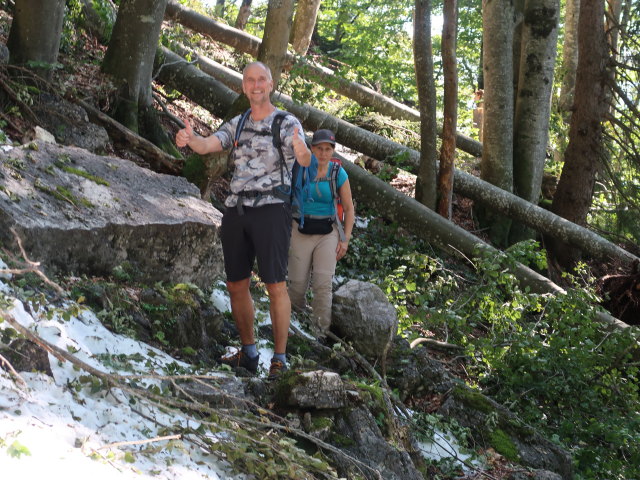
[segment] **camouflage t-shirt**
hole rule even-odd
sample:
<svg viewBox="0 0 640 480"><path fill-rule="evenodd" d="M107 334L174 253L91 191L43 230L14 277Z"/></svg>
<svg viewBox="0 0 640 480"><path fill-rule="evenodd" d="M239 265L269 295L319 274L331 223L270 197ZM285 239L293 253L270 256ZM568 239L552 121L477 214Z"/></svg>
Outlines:
<svg viewBox="0 0 640 480"><path fill-rule="evenodd" d="M302 139L302 127L298 119L289 113L283 120L281 126L281 134L282 150L285 158L286 166L281 175L280 160L278 150L273 145L273 138L271 134L271 125L277 112L282 111L277 109L268 116L262 120L257 122L248 117L239 138L238 146L232 151L232 159L234 170L230 186L231 192L224 203L228 207L236 206L238 199L237 193L243 191L251 191L270 192L273 188L282 184L282 175L286 185L291 185L291 172L295 159L292 142L295 127L297 127ZM227 150L231 148L240 116L236 116L228 122L222 125L218 131L214 133L221 141L223 149ZM256 204L254 198L243 198L243 206L259 206L275 203L281 203L282 200L266 193ZM267 135L258 134L254 132L263 132Z"/></svg>

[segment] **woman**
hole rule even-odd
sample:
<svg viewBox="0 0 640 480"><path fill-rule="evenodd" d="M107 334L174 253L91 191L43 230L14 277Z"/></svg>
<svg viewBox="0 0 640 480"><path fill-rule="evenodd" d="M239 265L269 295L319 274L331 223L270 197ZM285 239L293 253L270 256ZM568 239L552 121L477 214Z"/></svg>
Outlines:
<svg viewBox="0 0 640 480"><path fill-rule="evenodd" d="M311 330L318 339L325 338L331 323L332 291L332 281L337 261L346 254L354 223L355 215L350 186L346 171L337 163L331 162L335 147L335 136L331 130L323 129L314 133L311 144L311 150L318 160L318 171L314 182L311 186L311 198L304 203L304 227L300 228L300 220L294 218L288 266L289 294L293 308L300 311L307 309L306 293L310 283L313 298L311 304ZM332 177L344 215L343 223L337 217L338 203L332 192Z"/></svg>

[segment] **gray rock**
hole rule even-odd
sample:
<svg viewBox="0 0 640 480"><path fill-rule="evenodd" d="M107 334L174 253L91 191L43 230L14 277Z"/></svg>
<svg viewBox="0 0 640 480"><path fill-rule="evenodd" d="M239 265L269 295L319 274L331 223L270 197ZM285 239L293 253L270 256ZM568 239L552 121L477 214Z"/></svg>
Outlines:
<svg viewBox="0 0 640 480"><path fill-rule="evenodd" d="M12 367L18 372L41 372L51 377L54 377L50 367L48 352L41 346L31 341L24 338L19 338L12 341L7 349L0 349L0 353L4 356ZM6 368L5 362L0 362L0 368Z"/></svg>
<svg viewBox="0 0 640 480"><path fill-rule="evenodd" d="M334 455L334 459L339 466L339 474L344 477L374 479L381 478L387 480L423 480L424 478L416 468L408 453L395 447L385 439L370 411L364 407L342 410L340 415L337 415L334 421L334 438L344 438L342 449L369 467L357 466L338 455Z"/></svg>
<svg viewBox="0 0 640 480"><path fill-rule="evenodd" d="M79 106L60 98L47 94L41 94L32 109L37 116L42 127L53 134L58 143L65 145L83 148L95 153L103 153L110 140L108 134L104 128L89 122L87 112Z"/></svg>
<svg viewBox="0 0 640 480"><path fill-rule="evenodd" d="M351 279L334 293L332 311L332 326L339 334L352 343L355 349L364 356L375 360L384 359L397 330L398 323L396 311L380 288L370 283Z"/></svg>
<svg viewBox="0 0 640 480"><path fill-rule="evenodd" d="M569 480L573 479L573 469L571 456L568 452L545 438L532 428L526 425L512 413L500 404L460 383L453 388L449 395L437 412L447 418L455 418L459 424L470 429L477 443L485 448L491 447L504 456L509 460L531 468L550 471L560 475L562 479Z"/></svg>
<svg viewBox="0 0 640 480"><path fill-rule="evenodd" d="M304 372L297 376L295 384L288 392L285 396L288 406L304 408L327 409L335 409L344 407L346 404L346 395L344 383L338 374L333 372L320 371Z"/></svg>
<svg viewBox="0 0 640 480"><path fill-rule="evenodd" d="M143 281L190 282L202 287L210 285L214 277L223 271L223 261L218 232L222 215L208 203L201 200L198 189L182 177L158 174L137 166L132 162L112 157L100 157L81 149L40 142L0 153L0 240L14 252L18 252L10 229L15 228L30 258L35 261L41 261L47 273L63 272L81 274L108 275L117 267Z"/></svg>

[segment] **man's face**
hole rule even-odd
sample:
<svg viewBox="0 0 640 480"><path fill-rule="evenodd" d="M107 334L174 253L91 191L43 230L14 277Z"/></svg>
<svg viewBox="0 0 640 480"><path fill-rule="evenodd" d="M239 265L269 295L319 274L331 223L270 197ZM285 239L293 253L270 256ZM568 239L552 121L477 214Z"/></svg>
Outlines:
<svg viewBox="0 0 640 480"><path fill-rule="evenodd" d="M273 82L267 71L259 65L252 65L244 72L242 84L243 86L243 91L251 103L263 103L269 101L270 94L273 88Z"/></svg>

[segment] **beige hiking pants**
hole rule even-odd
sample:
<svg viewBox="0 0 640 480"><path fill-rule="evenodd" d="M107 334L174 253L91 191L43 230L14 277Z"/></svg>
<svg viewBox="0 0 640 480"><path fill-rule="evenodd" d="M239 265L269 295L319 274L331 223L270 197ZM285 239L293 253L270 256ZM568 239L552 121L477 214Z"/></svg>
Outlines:
<svg viewBox="0 0 640 480"><path fill-rule="evenodd" d="M294 220L292 228L291 246L289 251L288 280L289 294L293 308L300 310L305 310L307 306L306 299L306 292L310 284L312 293L311 314L312 327L318 330L317 334L322 335L328 331L331 323L332 291L332 280L336 266L336 249L340 238L335 224L331 233L324 235L309 235L300 233L297 229L298 225Z"/></svg>

